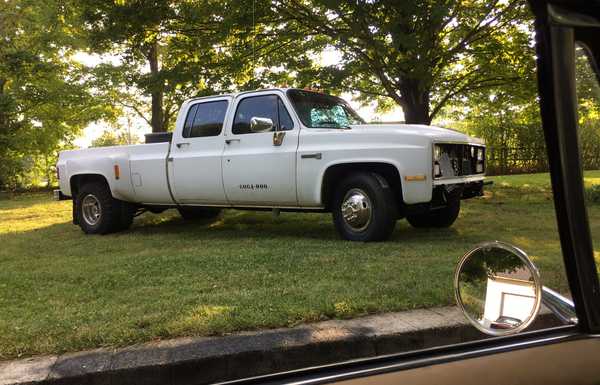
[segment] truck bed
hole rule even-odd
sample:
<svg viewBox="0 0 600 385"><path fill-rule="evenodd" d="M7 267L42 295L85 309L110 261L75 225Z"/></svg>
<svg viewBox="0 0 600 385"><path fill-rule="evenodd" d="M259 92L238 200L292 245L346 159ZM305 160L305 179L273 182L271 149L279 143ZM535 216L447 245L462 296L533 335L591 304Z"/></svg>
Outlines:
<svg viewBox="0 0 600 385"><path fill-rule="evenodd" d="M67 151L62 152L57 166L61 175L72 177L84 174L98 174L103 176L108 183L115 198L135 202L166 204L172 203L168 187L166 169L166 159L169 148L169 142L121 146L101 147ZM65 195L72 196L70 184L66 178L60 178L60 189ZM118 178L115 170L118 165Z"/></svg>

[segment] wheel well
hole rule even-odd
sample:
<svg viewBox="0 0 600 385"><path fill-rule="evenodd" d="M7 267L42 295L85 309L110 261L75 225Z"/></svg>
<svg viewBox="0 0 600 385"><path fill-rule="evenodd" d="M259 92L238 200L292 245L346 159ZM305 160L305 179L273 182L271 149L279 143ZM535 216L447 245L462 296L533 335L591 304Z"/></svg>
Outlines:
<svg viewBox="0 0 600 385"><path fill-rule="evenodd" d="M75 199L79 191L82 186L88 183L92 183L96 182L105 183L108 187L108 182L104 176L99 174L78 174L80 175L75 175L70 178L71 195Z"/></svg>
<svg viewBox="0 0 600 385"><path fill-rule="evenodd" d="M349 163L334 165L330 167L325 171L322 187L322 201L328 211L332 202L336 184L349 175L356 172L371 172L383 177L392 190L400 208L403 203L401 181L400 175L398 170L394 165L386 163Z"/></svg>

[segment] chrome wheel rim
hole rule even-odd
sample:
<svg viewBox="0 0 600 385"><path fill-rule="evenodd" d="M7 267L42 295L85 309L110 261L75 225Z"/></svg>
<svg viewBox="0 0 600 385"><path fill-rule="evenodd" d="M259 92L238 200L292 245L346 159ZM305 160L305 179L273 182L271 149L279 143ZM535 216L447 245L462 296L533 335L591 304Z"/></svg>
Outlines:
<svg viewBox="0 0 600 385"><path fill-rule="evenodd" d="M341 209L343 218L346 224L354 231L360 232L366 229L369 225L372 219L372 204L368 195L362 190L357 188L353 188L346 193L342 202Z"/></svg>
<svg viewBox="0 0 600 385"><path fill-rule="evenodd" d="M83 198L82 203L82 215L84 220L88 225L92 226L96 225L99 221L102 213L101 206L99 201L93 194L88 194Z"/></svg>

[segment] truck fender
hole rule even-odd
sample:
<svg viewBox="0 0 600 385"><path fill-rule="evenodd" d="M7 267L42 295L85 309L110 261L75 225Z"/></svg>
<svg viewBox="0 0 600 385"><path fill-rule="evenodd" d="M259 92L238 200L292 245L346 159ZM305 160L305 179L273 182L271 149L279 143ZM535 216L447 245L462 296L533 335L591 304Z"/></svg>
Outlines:
<svg viewBox="0 0 600 385"><path fill-rule="evenodd" d="M134 201L134 192L131 180L128 155L114 155L103 159L93 158L93 163L80 158L67 160L66 167L70 176L69 181L69 189L73 187L73 178L78 179L85 176L96 177L102 177L109 187L111 194L114 198L126 201ZM71 190L71 196L76 195Z"/></svg>
<svg viewBox="0 0 600 385"><path fill-rule="evenodd" d="M377 167L393 167L398 175L397 182L398 196L401 201L403 198L403 183L402 176L403 174L401 166L387 159L359 159L361 160L336 161L329 163L323 167L315 187L315 195L320 203L325 206L328 204L327 200L331 193L328 189L325 179L327 178L327 173L333 168L346 166L357 171L363 171L370 172L378 181L383 188L391 188L390 183L386 179L381 171Z"/></svg>

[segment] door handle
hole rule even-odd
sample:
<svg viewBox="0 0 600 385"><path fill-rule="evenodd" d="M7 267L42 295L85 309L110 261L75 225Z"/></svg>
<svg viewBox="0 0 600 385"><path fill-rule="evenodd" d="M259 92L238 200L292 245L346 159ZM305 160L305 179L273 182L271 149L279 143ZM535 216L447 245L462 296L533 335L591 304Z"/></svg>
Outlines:
<svg viewBox="0 0 600 385"><path fill-rule="evenodd" d="M233 142L240 142L240 139L226 139L225 142L227 144L231 144Z"/></svg>
<svg viewBox="0 0 600 385"><path fill-rule="evenodd" d="M318 159L322 159L322 153L311 153L309 154L302 154L301 157L303 159L307 159L311 158Z"/></svg>
<svg viewBox="0 0 600 385"><path fill-rule="evenodd" d="M178 143L176 144L177 148L182 148L184 146L188 146L191 144L188 142L181 142L183 143Z"/></svg>

